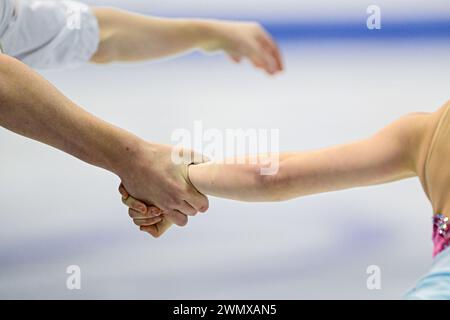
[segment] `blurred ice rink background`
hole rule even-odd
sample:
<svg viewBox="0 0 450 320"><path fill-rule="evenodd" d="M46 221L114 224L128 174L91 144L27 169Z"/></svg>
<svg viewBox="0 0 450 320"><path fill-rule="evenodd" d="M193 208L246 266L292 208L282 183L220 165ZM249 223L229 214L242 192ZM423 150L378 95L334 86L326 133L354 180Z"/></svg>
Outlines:
<svg viewBox="0 0 450 320"><path fill-rule="evenodd" d="M118 178L107 172L85 164L58 151L1 129L0 134L0 214L0 298L79 298L200 299L232 298L273 299L319 298L398 299L427 269L431 262L431 209L416 178L392 184L325 194L274 204L250 204L211 198L209 212L192 219L187 227L171 229L163 238L155 240L137 230L130 220L117 192ZM202 120L205 128L236 128L279 129L281 151L312 149L365 137L403 114L415 111L434 111L450 98L450 3L446 1L313 1L236 1L165 0L85 1L91 4L108 4L156 15L217 17L261 20L280 42L287 70L275 79L255 71L248 64L234 65L223 56L202 57L198 53L162 63L84 67L62 72L41 72L44 76L75 101L96 115L150 140L169 143L172 131L179 128L192 129L194 120ZM66 268L70 265L80 265L82 273L82 289L69 291L66 287ZM367 5L380 5L382 17L382 30L366 30ZM382 290L367 290L368 265L379 265L382 273Z"/></svg>

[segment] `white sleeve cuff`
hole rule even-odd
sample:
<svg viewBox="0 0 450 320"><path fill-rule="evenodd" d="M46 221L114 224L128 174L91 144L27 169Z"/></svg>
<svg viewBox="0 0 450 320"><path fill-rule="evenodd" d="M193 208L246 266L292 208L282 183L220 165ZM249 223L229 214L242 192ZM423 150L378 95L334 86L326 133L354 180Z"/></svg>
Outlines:
<svg viewBox="0 0 450 320"><path fill-rule="evenodd" d="M95 15L88 6L79 2L66 0L60 1L6 0L14 5L15 9L8 22L4 33L0 40L5 53L14 57L35 68L48 69L55 69L74 66L88 62L97 50L99 43L99 26Z"/></svg>

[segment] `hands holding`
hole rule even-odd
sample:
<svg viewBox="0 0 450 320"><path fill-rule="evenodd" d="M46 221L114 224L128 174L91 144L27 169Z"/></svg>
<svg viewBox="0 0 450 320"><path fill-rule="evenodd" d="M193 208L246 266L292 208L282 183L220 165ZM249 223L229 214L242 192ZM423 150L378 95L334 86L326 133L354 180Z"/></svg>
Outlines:
<svg viewBox="0 0 450 320"><path fill-rule="evenodd" d="M129 215L140 229L158 238L173 224L183 226L187 224L189 216L193 216L208 209L208 199L197 191L189 180L187 167L191 162L176 164L171 159L172 148L168 146L143 143L135 154L119 175L122 181L119 189L124 204L129 207ZM280 51L276 44L271 37L257 22L237 22L214 20L193 20L181 25L180 39L175 37L171 41L174 47L167 50L164 54L173 53L185 47L177 48L175 44L191 39L194 46L208 52L223 51L237 63L244 59L250 60L255 67L259 68L272 75L283 70L283 66ZM169 35L164 35L163 39L168 42ZM191 151L184 151L192 154Z"/></svg>
<svg viewBox="0 0 450 320"><path fill-rule="evenodd" d="M187 173L188 165L194 162L189 160L177 165L172 158L172 147L164 145L157 145L146 143L138 148L132 164L129 169L121 176L122 182L119 188L123 203L129 207L129 215L140 229L158 238L173 224L181 226L187 225L188 217L207 210L209 205L207 197L199 193L190 183ZM203 161L204 158L189 150L181 150L185 155L181 158Z"/></svg>
<svg viewBox="0 0 450 320"><path fill-rule="evenodd" d="M122 182L121 190L125 203L130 207L129 214L141 229L159 237L172 223L182 226L187 223L188 217L208 210L208 199L194 188L188 177L188 166L192 162L178 163L172 162L172 147L149 143L91 114L66 97L47 81L20 61L0 53L0 78L1 84L0 126L19 134L52 146L88 163L117 174ZM155 18L110 8L94 8L100 31L100 39L97 50L91 58L91 62L106 63L116 61L139 61L161 58L200 48L209 51L222 50L237 62L244 58L250 59L255 66L273 74L282 70L281 58L277 46L264 29L257 23L190 19L169 19Z"/></svg>
<svg viewBox="0 0 450 320"><path fill-rule="evenodd" d="M140 230L148 233L154 237L157 238L170 228L171 225L173 224L171 220L164 216L162 211L158 208L154 206L148 206L144 203L130 196L123 186L123 183L119 187L119 191L122 196L122 201L125 205L129 207L128 212L134 223L138 226Z"/></svg>

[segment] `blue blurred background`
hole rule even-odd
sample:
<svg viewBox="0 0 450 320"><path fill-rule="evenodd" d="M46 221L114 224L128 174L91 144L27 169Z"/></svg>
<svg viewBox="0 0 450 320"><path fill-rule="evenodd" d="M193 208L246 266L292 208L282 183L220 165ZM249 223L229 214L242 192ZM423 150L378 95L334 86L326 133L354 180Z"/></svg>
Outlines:
<svg viewBox="0 0 450 320"><path fill-rule="evenodd" d="M1 160L0 173L0 298L61 298L214 299L219 298L304 299L398 299L426 271L431 262L431 208L416 178L391 184L318 195L275 204L250 204L212 198L209 212L192 219L186 228L174 228L157 241L137 231L130 221L117 193L118 178L109 173L95 168L48 147L0 129ZM104 66L89 65L74 70L41 73L72 99L95 114L150 140L169 143L171 134L177 128L192 129L194 120L202 120L205 128L255 128L280 130L281 151L313 149L368 136L397 117L413 111L434 111L449 99L450 77L450 4L449 0L369 1L230 0L224 1L178 0L156 1L128 0L84 1L93 5L109 5L153 15L180 17L207 17L261 21L280 43L287 71L274 78L255 71L249 64L234 65L221 55L203 57L200 53L159 63ZM66 289L66 267L79 264L82 272L82 290ZM382 290L367 290L368 265L378 265L381 269ZM367 7L374 4L381 8L381 30L367 30Z"/></svg>

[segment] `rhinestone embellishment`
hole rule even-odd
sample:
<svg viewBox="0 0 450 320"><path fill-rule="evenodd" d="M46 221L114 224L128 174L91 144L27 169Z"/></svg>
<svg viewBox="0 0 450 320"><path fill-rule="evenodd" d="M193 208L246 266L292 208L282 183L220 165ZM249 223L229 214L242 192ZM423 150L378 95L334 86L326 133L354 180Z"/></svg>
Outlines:
<svg viewBox="0 0 450 320"><path fill-rule="evenodd" d="M435 256L450 246L450 227L449 218L448 218L442 214L437 214L433 216L433 241L434 245L433 252L433 257Z"/></svg>
<svg viewBox="0 0 450 320"><path fill-rule="evenodd" d="M433 217L434 223L435 228L436 228L438 233L442 236L446 238L447 238L448 234L449 227L448 223L449 219L445 216L441 214L438 214Z"/></svg>

